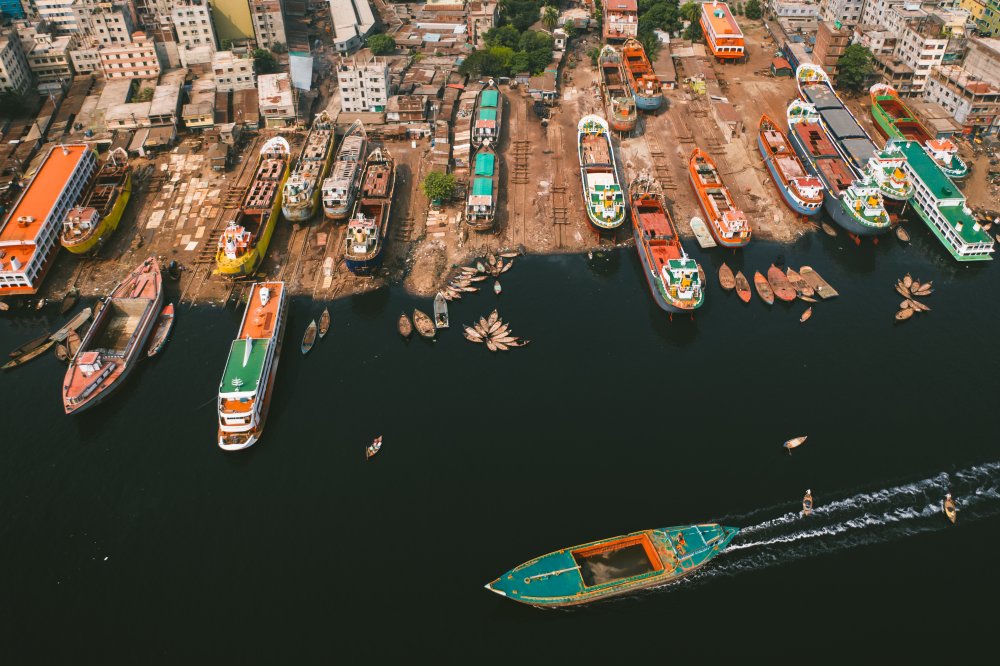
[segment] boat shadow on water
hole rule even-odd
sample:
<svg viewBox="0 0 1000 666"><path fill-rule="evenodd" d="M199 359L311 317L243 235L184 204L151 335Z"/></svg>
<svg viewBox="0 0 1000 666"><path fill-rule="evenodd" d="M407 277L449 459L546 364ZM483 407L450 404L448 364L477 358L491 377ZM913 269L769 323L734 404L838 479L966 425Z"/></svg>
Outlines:
<svg viewBox="0 0 1000 666"><path fill-rule="evenodd" d="M366 319L374 320L383 317L391 299L390 289L383 286L373 290L354 295L350 297L351 312Z"/></svg>

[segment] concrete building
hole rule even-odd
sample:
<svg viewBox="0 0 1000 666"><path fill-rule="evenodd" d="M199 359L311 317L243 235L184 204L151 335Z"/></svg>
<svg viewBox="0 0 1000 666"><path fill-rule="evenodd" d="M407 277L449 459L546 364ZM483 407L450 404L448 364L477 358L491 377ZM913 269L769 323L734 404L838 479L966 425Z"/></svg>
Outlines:
<svg viewBox="0 0 1000 666"><path fill-rule="evenodd" d="M73 10L73 0L34 0L34 13L40 21L44 21L59 34L75 34L79 32L79 26Z"/></svg>
<svg viewBox="0 0 1000 666"><path fill-rule="evenodd" d="M246 89L252 89L256 87L256 82L254 74L254 60L248 55L244 57L238 57L231 51L220 51L215 54L212 61L216 90L223 93Z"/></svg>
<svg viewBox="0 0 1000 666"><path fill-rule="evenodd" d="M74 36L55 36L44 33L37 33L34 39L34 43L25 52L28 65L37 83L38 92L45 93L60 90L71 82L74 75L70 55L70 51L76 47L76 41Z"/></svg>
<svg viewBox="0 0 1000 666"><path fill-rule="evenodd" d="M927 82L925 100L939 104L948 111L961 126L964 134L977 136L988 135L996 135L1000 127L1000 89L992 84L970 75L963 68L956 66L936 67Z"/></svg>
<svg viewBox="0 0 1000 666"><path fill-rule="evenodd" d="M250 0L252 18L258 47L271 49L275 44L287 45L287 40L283 4L282 0Z"/></svg>
<svg viewBox="0 0 1000 666"><path fill-rule="evenodd" d="M0 14L12 19L24 19L26 16L21 0L0 0Z"/></svg>
<svg viewBox="0 0 1000 666"><path fill-rule="evenodd" d="M468 30L470 43L477 49L485 48L484 34L496 25L498 14L498 3L492 0L475 0L467 4Z"/></svg>
<svg viewBox="0 0 1000 666"><path fill-rule="evenodd" d="M131 34L137 30L137 20L131 3L127 1L110 2L106 0L74 0L72 7L78 28L77 32L81 38L90 38L99 45L126 43L131 42Z"/></svg>
<svg viewBox="0 0 1000 666"><path fill-rule="evenodd" d="M220 45L228 40L233 41L249 40L254 38L254 29L248 0L210 0L212 6L216 32Z"/></svg>
<svg viewBox="0 0 1000 666"><path fill-rule="evenodd" d="M862 10L865 4L865 0L820 0L821 18L823 21L832 23L839 22L843 27L852 28L858 23L861 22Z"/></svg>
<svg viewBox="0 0 1000 666"><path fill-rule="evenodd" d="M624 40L631 37L637 37L638 27L638 11L637 0L604 0L604 36L606 40Z"/></svg>
<svg viewBox="0 0 1000 666"><path fill-rule="evenodd" d="M106 79L136 78L141 79L156 79L160 76L161 66L154 43L142 31L138 31L132 35L132 42L128 44L102 47L99 52L102 70Z"/></svg>
<svg viewBox="0 0 1000 666"><path fill-rule="evenodd" d="M384 112L389 96L389 68L386 60L374 57L366 62L342 59L337 66L337 76L341 97L341 107L343 112L351 113L366 112Z"/></svg>
<svg viewBox="0 0 1000 666"><path fill-rule="evenodd" d="M825 21L819 24L813 54L813 61L822 66L832 78L836 75L838 67L837 62L851 42L853 31L841 24Z"/></svg>
<svg viewBox="0 0 1000 666"><path fill-rule="evenodd" d="M972 76L988 81L996 86L1000 86L1000 39L994 38L971 38L968 44L969 48L963 64L966 71Z"/></svg>
<svg viewBox="0 0 1000 666"><path fill-rule="evenodd" d="M13 92L19 94L25 93L32 84L32 74L19 38L16 33L11 33L0 35L0 92Z"/></svg>
<svg viewBox="0 0 1000 666"><path fill-rule="evenodd" d="M265 127L283 127L295 122L295 109L294 98L290 75L286 73L278 73L276 74L263 74L258 77L258 89L259 112L264 118Z"/></svg>
<svg viewBox="0 0 1000 666"><path fill-rule="evenodd" d="M728 5L723 2L704 2L701 6L700 16L699 20L709 49L714 57L721 60L737 60L745 57L745 51L744 36Z"/></svg>
<svg viewBox="0 0 1000 666"><path fill-rule="evenodd" d="M178 45L178 56L182 67L188 67L193 65L210 63L217 48L217 44L210 7L206 0L181 0L172 6L171 17Z"/></svg>
<svg viewBox="0 0 1000 666"><path fill-rule="evenodd" d="M815 2L804 0L768 0L767 9L779 22L786 31L807 28L818 24L821 19L821 6Z"/></svg>
<svg viewBox="0 0 1000 666"><path fill-rule="evenodd" d="M189 98L190 102L182 106L181 118L185 127L190 130L202 130L213 127L215 123L215 112L216 86L214 74L206 74L193 82Z"/></svg>
<svg viewBox="0 0 1000 666"><path fill-rule="evenodd" d="M984 36L1000 36L1000 0L985 0L982 18L976 22L977 29L980 34Z"/></svg>
<svg viewBox="0 0 1000 666"><path fill-rule="evenodd" d="M369 35L376 25L376 21L368 0L329 0L329 4L333 26L334 47L338 52L347 54L352 53L362 46L365 38Z"/></svg>

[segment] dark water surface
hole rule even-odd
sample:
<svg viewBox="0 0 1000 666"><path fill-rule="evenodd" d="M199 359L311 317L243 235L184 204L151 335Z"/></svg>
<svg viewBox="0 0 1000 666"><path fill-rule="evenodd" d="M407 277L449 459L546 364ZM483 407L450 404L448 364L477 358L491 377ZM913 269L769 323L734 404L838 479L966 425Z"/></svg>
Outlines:
<svg viewBox="0 0 1000 666"><path fill-rule="evenodd" d="M4 435L0 444L0 662L7 663L356 663L365 661L527 662L638 658L648 663L747 655L827 657L842 654L913 656L974 654L992 640L996 615L1000 470L996 402L997 268L955 266L925 229L915 228L911 247L887 238L877 247L814 235L789 248L755 242L744 254L694 252L711 276L707 303L693 321L656 310L631 249L602 264L580 256L525 258L504 276L500 313L532 345L498 356L461 338L459 325L489 312L497 300L488 289L452 305L453 328L434 343L401 341L394 328L400 309L431 305L394 288L332 304L332 332L304 359L296 349L305 326L321 307L295 301L266 434L252 450L228 455L217 449L213 398L241 312L183 305L165 355L140 367L109 403L72 419L62 414L58 391L64 369L51 354L1 377ZM700 574L678 585L572 611L540 611L497 597L481 587L507 569L551 550L631 531L708 520L745 527L730 549ZM718 288L714 275L723 257L752 276L781 254L791 266L812 265L841 292L840 298L820 303L808 324L797 322L805 304L744 305ZM894 280L907 271L936 283L930 313L897 326ZM51 307L45 317L0 317L0 349L7 350L59 324ZM949 487L963 510L952 528L938 510ZM379 432L386 438L380 457L365 464L363 448ZM815 496L817 515L805 520L796 515L807 487ZM790 458L780 442L805 433L810 440Z"/></svg>

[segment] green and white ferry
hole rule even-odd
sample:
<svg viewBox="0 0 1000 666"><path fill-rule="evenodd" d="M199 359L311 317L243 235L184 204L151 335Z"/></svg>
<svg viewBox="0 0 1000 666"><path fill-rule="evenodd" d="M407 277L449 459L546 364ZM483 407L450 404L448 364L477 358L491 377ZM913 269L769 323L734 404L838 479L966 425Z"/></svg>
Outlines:
<svg viewBox="0 0 1000 666"><path fill-rule="evenodd" d="M913 208L956 260L965 262L991 260L995 249L993 239L974 218L966 203L966 199L954 182L947 177L941 167L924 149L918 142L890 140L889 144L901 150L905 157L904 167L915 188L915 195L911 201Z"/></svg>

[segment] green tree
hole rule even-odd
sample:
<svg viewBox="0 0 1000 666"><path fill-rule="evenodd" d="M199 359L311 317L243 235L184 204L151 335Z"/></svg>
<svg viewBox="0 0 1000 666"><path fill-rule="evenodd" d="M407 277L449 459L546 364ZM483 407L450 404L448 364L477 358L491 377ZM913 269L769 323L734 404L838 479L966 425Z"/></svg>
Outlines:
<svg viewBox="0 0 1000 666"><path fill-rule="evenodd" d="M759 0L749 0L744 7L744 13L747 18L757 20L761 18L763 14L763 11Z"/></svg>
<svg viewBox="0 0 1000 666"><path fill-rule="evenodd" d="M255 70L257 74L267 74L277 72L278 68L277 62L273 54L269 50L257 48L253 52L253 56L255 63Z"/></svg>
<svg viewBox="0 0 1000 666"><path fill-rule="evenodd" d="M593 66L597 67L600 54L600 49L596 47L589 50L587 54L591 59Z"/></svg>
<svg viewBox="0 0 1000 666"><path fill-rule="evenodd" d="M392 36L384 34L377 34L368 38L367 45L373 55L379 56L386 55L394 52L396 48L396 42Z"/></svg>
<svg viewBox="0 0 1000 666"><path fill-rule="evenodd" d="M679 13L684 19L693 23L698 22L701 11L701 4L696 2L687 2L679 7Z"/></svg>
<svg viewBox="0 0 1000 666"><path fill-rule="evenodd" d="M873 57L869 49L859 44L852 44L846 48L843 54L838 61L838 69L836 80L838 87L855 92L860 91L867 83L873 72Z"/></svg>
<svg viewBox="0 0 1000 666"><path fill-rule="evenodd" d="M270 49L273 53L278 54L283 54L288 52L287 45L281 42L275 42L271 45Z"/></svg>
<svg viewBox="0 0 1000 666"><path fill-rule="evenodd" d="M550 31L554 30L557 25L559 16L558 10L555 6L549 5L543 9L541 21L545 28Z"/></svg>
<svg viewBox="0 0 1000 666"><path fill-rule="evenodd" d="M484 36L484 40L488 47L501 46L511 48L517 48L520 38L520 32L511 25L505 25L493 28L486 32Z"/></svg>
<svg viewBox="0 0 1000 666"><path fill-rule="evenodd" d="M456 180L454 174L446 174L439 171L431 171L425 178L422 184L423 191L428 198L433 201L443 202L450 200L454 193L456 185Z"/></svg>

